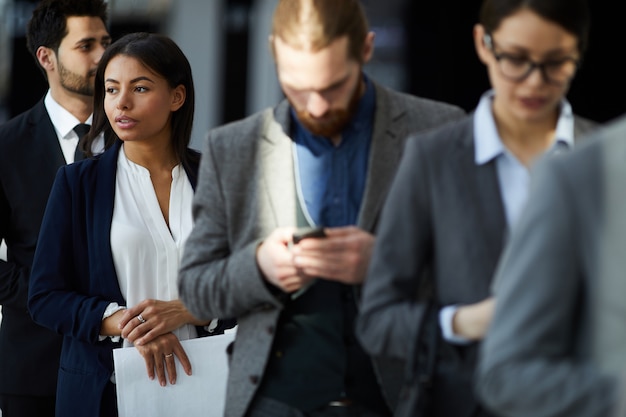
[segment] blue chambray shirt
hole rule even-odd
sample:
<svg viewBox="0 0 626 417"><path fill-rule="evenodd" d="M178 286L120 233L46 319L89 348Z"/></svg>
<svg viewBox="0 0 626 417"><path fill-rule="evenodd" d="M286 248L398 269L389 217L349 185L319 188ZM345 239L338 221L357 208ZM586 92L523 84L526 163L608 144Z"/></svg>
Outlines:
<svg viewBox="0 0 626 417"><path fill-rule="evenodd" d="M337 147L327 138L313 135L300 124L292 107L291 116L295 146L295 167L299 192L304 201L303 208L313 225L325 227L336 227L356 224L365 188L367 173L375 107L375 90L373 85L364 74L365 91L359 102L354 116L341 133L342 139Z"/></svg>

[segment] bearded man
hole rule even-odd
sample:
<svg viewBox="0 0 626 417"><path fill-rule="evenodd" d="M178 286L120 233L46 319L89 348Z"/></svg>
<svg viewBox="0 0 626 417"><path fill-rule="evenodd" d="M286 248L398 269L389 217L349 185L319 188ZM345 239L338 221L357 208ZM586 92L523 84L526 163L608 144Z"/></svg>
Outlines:
<svg viewBox="0 0 626 417"><path fill-rule="evenodd" d="M236 317L239 324L236 339L232 346L225 415L229 417L335 415L339 406L351 416L391 416L402 375L394 366L379 367L367 356L355 338L354 325L360 288L369 262L379 213L408 135L464 116L461 108L396 92L380 86L363 72L363 66L373 57L374 39L359 0L280 0L274 14L270 45L275 61L279 82L287 99L276 106L210 132L205 144L194 205L195 226L186 245L179 282L180 297L196 317ZM291 236L301 227L322 227L325 237L305 238L294 244Z"/></svg>
<svg viewBox="0 0 626 417"><path fill-rule="evenodd" d="M27 35L27 46L47 79L49 91L35 106L0 126L0 240L4 239L7 245L7 261L0 260L0 303L2 307L2 326L0 330L0 408L4 417L54 416L57 375L62 338L53 332L37 325L31 320L26 307L30 269L42 219L51 187L59 167L83 156L80 152L76 152L79 136L85 133L92 116L95 69L104 51L111 41L106 25L107 19L107 4L102 0L43 0L37 5L28 24Z"/></svg>

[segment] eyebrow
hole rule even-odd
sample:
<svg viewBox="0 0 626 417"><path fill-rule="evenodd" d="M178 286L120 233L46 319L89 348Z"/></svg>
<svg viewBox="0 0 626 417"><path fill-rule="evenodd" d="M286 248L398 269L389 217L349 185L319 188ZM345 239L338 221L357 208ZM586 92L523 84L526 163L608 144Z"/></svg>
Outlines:
<svg viewBox="0 0 626 417"><path fill-rule="evenodd" d="M89 37L87 38L83 38L78 40L75 44L77 46L81 44L93 42L97 42L98 41L97 38L93 37ZM101 41L109 41L112 39L111 36L103 36L101 39Z"/></svg>
<svg viewBox="0 0 626 417"><path fill-rule="evenodd" d="M327 87L321 90L321 92L329 91L339 87L347 82L350 77L351 74L347 73L345 77L339 80Z"/></svg>
<svg viewBox="0 0 626 417"><path fill-rule="evenodd" d="M525 47L518 45L503 45L498 43L496 44L503 53L521 53L529 55L534 52ZM575 48L568 51L561 48L556 48L551 50L545 51L541 56L548 57L557 57L563 55L568 55L575 54L578 50Z"/></svg>
<svg viewBox="0 0 626 417"><path fill-rule="evenodd" d="M155 82L151 79L145 76L141 76L136 78L135 78L130 81L130 84L132 84L136 83L140 81L147 81L153 83ZM119 85L119 81L116 80L111 78L108 78L104 81L107 82L118 83Z"/></svg>
<svg viewBox="0 0 626 417"><path fill-rule="evenodd" d="M287 87L295 91L314 91L319 93L323 93L334 89L339 87L346 82L350 78L350 74L347 74L345 77L335 82L328 86L321 89L300 89L287 83Z"/></svg>

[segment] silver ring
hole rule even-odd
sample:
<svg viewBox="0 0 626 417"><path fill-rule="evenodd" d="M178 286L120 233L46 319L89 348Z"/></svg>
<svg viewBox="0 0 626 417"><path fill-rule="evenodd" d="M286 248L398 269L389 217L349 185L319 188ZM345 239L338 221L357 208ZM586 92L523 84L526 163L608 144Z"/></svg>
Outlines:
<svg viewBox="0 0 626 417"><path fill-rule="evenodd" d="M140 313L137 317L136 315L136 317L142 324L146 322L146 321L142 316Z"/></svg>
<svg viewBox="0 0 626 417"><path fill-rule="evenodd" d="M173 353L168 354L164 355L166 357L164 358L169 358L173 356Z"/></svg>

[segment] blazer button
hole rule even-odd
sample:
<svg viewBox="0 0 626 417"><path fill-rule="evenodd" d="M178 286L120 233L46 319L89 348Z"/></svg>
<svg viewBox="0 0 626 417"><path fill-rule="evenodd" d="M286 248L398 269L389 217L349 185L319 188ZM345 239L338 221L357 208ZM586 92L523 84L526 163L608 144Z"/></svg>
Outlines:
<svg viewBox="0 0 626 417"><path fill-rule="evenodd" d="M250 381L253 385L257 385L259 381L259 377L255 375L252 375L248 377Z"/></svg>
<svg viewBox="0 0 626 417"><path fill-rule="evenodd" d="M268 334L273 335L274 333L274 326L268 326L266 329Z"/></svg>

